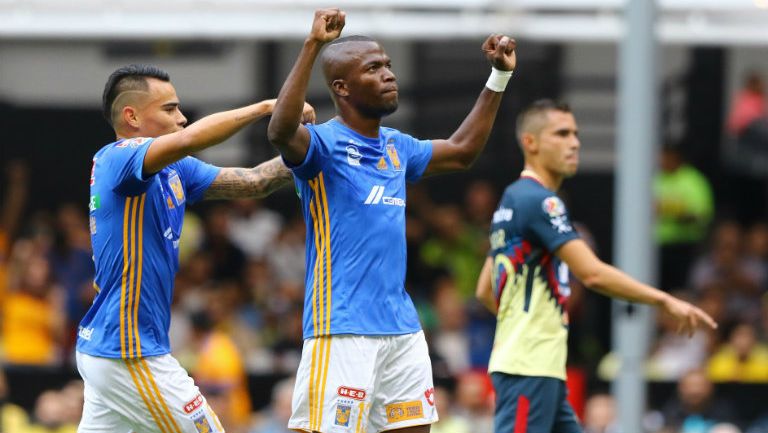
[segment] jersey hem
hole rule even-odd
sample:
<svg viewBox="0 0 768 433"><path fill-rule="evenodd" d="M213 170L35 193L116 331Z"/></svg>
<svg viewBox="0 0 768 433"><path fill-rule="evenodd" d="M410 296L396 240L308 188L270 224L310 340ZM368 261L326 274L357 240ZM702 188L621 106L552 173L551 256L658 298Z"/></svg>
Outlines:
<svg viewBox="0 0 768 433"><path fill-rule="evenodd" d="M519 370L510 369L508 370L496 369L488 368L488 374L495 373L500 373L510 375L515 375L529 377L544 377L553 378L565 381L566 379L566 374L559 375L545 372L538 371L528 371L524 372Z"/></svg>
<svg viewBox="0 0 768 433"><path fill-rule="evenodd" d="M166 355L172 353L169 351L152 352L146 353L142 352L142 355L139 357L125 357L120 353L113 354L111 353L97 353L93 351L84 350L80 348L76 348L76 351L90 356L103 358L116 359L136 359L149 357L156 356Z"/></svg>
<svg viewBox="0 0 768 433"><path fill-rule="evenodd" d="M314 335L307 335L306 332L303 336L304 340L326 336L341 336L345 335L364 336L373 337L382 336L405 335L414 334L419 332L423 330L421 327L410 330L401 330L382 332L369 332L349 331L345 331L331 332L330 334Z"/></svg>

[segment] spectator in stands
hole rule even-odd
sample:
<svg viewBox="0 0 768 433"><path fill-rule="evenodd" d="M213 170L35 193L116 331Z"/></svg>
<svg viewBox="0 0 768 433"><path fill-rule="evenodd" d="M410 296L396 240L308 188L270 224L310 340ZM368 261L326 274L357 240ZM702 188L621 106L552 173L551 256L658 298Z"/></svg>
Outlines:
<svg viewBox="0 0 768 433"><path fill-rule="evenodd" d="M232 208L229 214L229 232L230 240L244 252L250 260L263 258L269 251L281 230L283 223L282 218L278 213L263 206L261 201L256 199L240 199L232 202Z"/></svg>
<svg viewBox="0 0 768 433"><path fill-rule="evenodd" d="M273 387L270 406L263 421L250 431L252 433L292 433L294 432L286 427L291 414L291 406L294 384L294 380L289 378L279 382Z"/></svg>
<svg viewBox="0 0 768 433"><path fill-rule="evenodd" d="M493 430L493 421L494 407L492 391L492 386L489 376L483 373L477 372L467 372L458 377L456 392L456 415L463 418L472 428L472 433L491 433Z"/></svg>
<svg viewBox="0 0 768 433"><path fill-rule="evenodd" d="M746 75L742 89L737 93L733 99L728 117L727 125L727 129L729 133L735 136L743 136L751 126L760 121L766 119L766 106L765 87L763 79L760 73L752 71ZM768 139L768 135L764 138Z"/></svg>
<svg viewBox="0 0 768 433"><path fill-rule="evenodd" d="M753 325L748 322L738 322L730 329L728 342L720 347L710 360L707 367L709 378L715 382L755 382L764 383L768 382L768 346L757 341L757 333Z"/></svg>
<svg viewBox="0 0 768 433"><path fill-rule="evenodd" d="M459 294L454 281L451 277L445 276L436 282L433 300L437 321L437 327L432 334L432 349L439 354L445 360L452 375L457 375L465 372L470 367L469 352L469 343L466 329L467 319L464 303Z"/></svg>
<svg viewBox="0 0 768 433"><path fill-rule="evenodd" d="M657 319L659 334L651 354L647 362L647 378L664 381L677 381L687 372L693 369L704 367L710 346L709 339L712 338L709 334L717 331L711 330L697 329L691 337L680 335L677 331L677 322L667 314L658 314ZM674 293L675 296L690 302L693 302L685 292Z"/></svg>
<svg viewBox="0 0 768 433"><path fill-rule="evenodd" d="M616 406L614 398L609 394L595 394L588 399L586 404L583 423L584 433L614 433L617 431L616 418Z"/></svg>
<svg viewBox="0 0 768 433"><path fill-rule="evenodd" d="M472 426L464 418L457 416L453 405L455 398L448 389L437 385L434 389L434 401L440 417L439 421L431 426L431 433L473 433Z"/></svg>
<svg viewBox="0 0 768 433"><path fill-rule="evenodd" d="M65 321L62 289L54 284L48 260L42 255L34 254L26 260L21 269L21 279L19 285L10 290L2 310L2 337L5 361L8 365L21 366L52 366L60 361L62 340L65 328Z"/></svg>
<svg viewBox="0 0 768 433"><path fill-rule="evenodd" d="M243 431L250 422L251 404L247 386L247 378L242 357L240 352L227 332L215 328L215 321L206 312L197 312L191 318L193 329L193 340L192 351L196 354L196 358L188 368L197 385L202 389L226 430L235 433Z"/></svg>
<svg viewBox="0 0 768 433"><path fill-rule="evenodd" d="M210 256L213 266L213 270L212 275L214 279L222 279L241 278L246 262L246 254L230 240L229 213L229 208L223 204L217 204L207 212L205 221L206 225L205 240L203 243L202 250L207 252Z"/></svg>
<svg viewBox="0 0 768 433"><path fill-rule="evenodd" d="M765 290L768 279L768 271L763 263L746 256L743 249L743 237L741 227L734 221L723 221L716 226L713 233L710 249L706 254L698 259L691 272L691 284L695 291L700 294L710 290L723 291L726 301L726 315L728 319L743 318L755 322L759 315L759 298Z"/></svg>
<svg viewBox="0 0 768 433"><path fill-rule="evenodd" d="M58 284L63 288L65 297L66 332L65 347L67 353L74 347L77 327L79 322L87 311L96 293L93 287L93 280L95 272L90 243L88 224L85 213L81 211L79 206L72 203L66 203L58 208L56 216L54 243L49 258L53 275Z"/></svg>
<svg viewBox="0 0 768 433"><path fill-rule="evenodd" d="M3 182L5 186L3 193L4 200L0 205L0 308L5 298L9 276L8 270L12 243L15 237L26 201L28 192L28 178L26 165L20 161L12 161L5 165L5 178Z"/></svg>
<svg viewBox="0 0 768 433"><path fill-rule="evenodd" d="M660 247L660 265L661 277L660 286L668 290L677 290L684 287L689 269L697 248L706 235L714 210L712 190L709 182L703 174L684 160L679 148L667 145L662 149L660 161L660 172L655 175L653 187L657 220L655 228L656 239Z"/></svg>
<svg viewBox="0 0 768 433"><path fill-rule="evenodd" d="M663 408L664 422L665 426L681 433L706 433L709 428L720 422L734 422L735 414L733 407L726 401L715 397L713 383L707 378L704 369L694 369L685 374L678 383L677 394L670 399Z"/></svg>

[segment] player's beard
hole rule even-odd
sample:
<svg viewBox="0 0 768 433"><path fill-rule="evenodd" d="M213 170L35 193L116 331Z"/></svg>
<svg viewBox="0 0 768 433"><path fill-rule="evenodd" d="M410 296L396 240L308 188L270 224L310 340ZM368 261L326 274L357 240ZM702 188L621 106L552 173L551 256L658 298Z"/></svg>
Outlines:
<svg viewBox="0 0 768 433"><path fill-rule="evenodd" d="M390 101L382 101L378 106L374 106L362 107L360 110L363 115L370 118L380 118L384 117L393 113L397 110L398 106L398 102L397 98Z"/></svg>

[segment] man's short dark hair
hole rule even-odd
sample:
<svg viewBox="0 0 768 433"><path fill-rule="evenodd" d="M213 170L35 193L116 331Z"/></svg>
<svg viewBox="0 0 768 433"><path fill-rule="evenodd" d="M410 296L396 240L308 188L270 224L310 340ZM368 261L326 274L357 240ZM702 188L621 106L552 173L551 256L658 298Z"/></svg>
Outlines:
<svg viewBox="0 0 768 433"><path fill-rule="evenodd" d="M570 106L566 103L549 99L540 99L531 104L518 115L516 122L516 131L518 139L521 139L523 132L532 132L542 127L538 124L544 125L539 122L543 115L551 111L558 111L566 113L571 113Z"/></svg>
<svg viewBox="0 0 768 433"><path fill-rule="evenodd" d="M155 78L166 82L170 81L170 77L167 72L154 65L146 64L131 64L122 67L116 70L111 74L106 83L103 94L102 103L102 108L103 114L109 124L113 126L112 111L114 102L120 94L126 91L147 91L149 87L146 78Z"/></svg>

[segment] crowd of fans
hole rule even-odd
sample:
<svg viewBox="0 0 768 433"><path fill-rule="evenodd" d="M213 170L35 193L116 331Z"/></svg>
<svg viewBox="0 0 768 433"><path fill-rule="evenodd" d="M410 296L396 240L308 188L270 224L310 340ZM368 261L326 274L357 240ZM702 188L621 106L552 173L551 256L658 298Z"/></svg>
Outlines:
<svg viewBox="0 0 768 433"><path fill-rule="evenodd" d="M231 433L284 433L289 415L293 379L301 354L305 227L299 211L280 213L253 199L226 203L215 202L187 212L180 247L180 270L176 282L170 334L174 354L193 376ZM645 428L649 431L696 433L768 432L768 410L754 405L735 405L720 394L721 384L768 384L768 223L718 218L715 197L705 176L685 162L677 148L665 146L655 184L661 286L699 305L722 325L715 331L700 330L691 338L678 335L668 317L658 316L657 337L646 366L648 380L676 384L676 390L663 396L666 401L651 401ZM500 192L499 186L479 180L468 185L461 203L436 204L422 186L409 189L407 226L408 254L407 288L417 306L432 352L440 422L433 427L435 433L491 433L494 393L485 372L496 320L473 299L476 279L488 249L487 232ZM70 371L74 375L74 346L77 324L95 295L87 207L67 202L51 212L26 211L27 168L19 162L5 166L0 225L0 335L2 367L9 377L17 371ZM615 432L616 404L603 386L617 371L617 359L609 351L608 342L595 338L606 325L590 319L597 307L596 298L574 280L569 308L573 325L569 344L571 371L586 378L587 386L571 387L571 396L588 433ZM76 379L37 394L34 404L22 409L0 374L0 432L75 432L82 404L82 383ZM765 122L764 106L747 97L746 108L733 115L729 125L734 135L749 131L751 141L761 129L750 122ZM249 377L274 376L276 384L270 388L254 389ZM251 397L271 395L270 405L253 404ZM593 245L588 228L577 222L580 233ZM762 116L751 116L754 110L763 110Z"/></svg>

